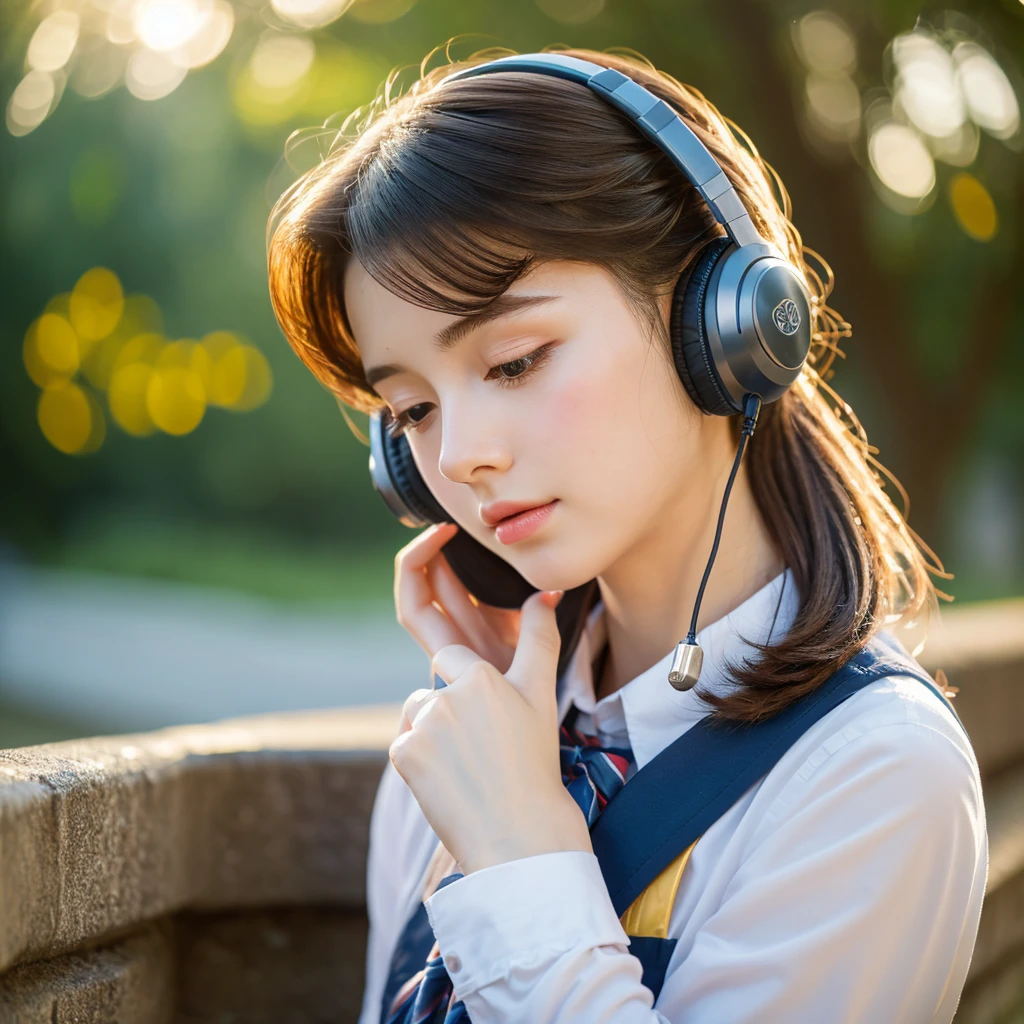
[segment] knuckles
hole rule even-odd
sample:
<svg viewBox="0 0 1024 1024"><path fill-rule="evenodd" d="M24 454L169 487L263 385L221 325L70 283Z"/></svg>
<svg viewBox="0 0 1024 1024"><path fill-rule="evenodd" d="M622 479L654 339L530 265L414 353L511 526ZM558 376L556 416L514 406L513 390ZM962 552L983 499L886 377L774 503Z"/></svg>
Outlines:
<svg viewBox="0 0 1024 1024"><path fill-rule="evenodd" d="M491 676L498 671L486 660L479 658L469 662L458 674L457 679L453 680L445 679L445 673L441 670L452 658L456 650L461 651L469 650L463 646L457 644L442 648L435 653L431 660L431 675L440 675L448 684L478 681L485 677Z"/></svg>
<svg viewBox="0 0 1024 1024"><path fill-rule="evenodd" d="M415 731L408 731L401 735L392 742L389 748L389 757L395 768L402 777L406 778L417 757L418 742Z"/></svg>

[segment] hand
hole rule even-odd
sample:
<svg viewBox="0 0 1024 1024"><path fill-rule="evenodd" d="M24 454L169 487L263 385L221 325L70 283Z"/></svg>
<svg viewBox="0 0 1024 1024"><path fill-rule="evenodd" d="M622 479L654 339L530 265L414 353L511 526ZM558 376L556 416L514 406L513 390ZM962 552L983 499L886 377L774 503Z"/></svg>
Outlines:
<svg viewBox="0 0 1024 1024"><path fill-rule="evenodd" d="M395 603L398 622L410 633L431 659L442 648L454 644L466 646L502 672L511 665L519 633L521 609L502 609L477 602L458 578L443 555L442 548L460 528L455 524L443 523L428 528L398 552L395 562Z"/></svg>
<svg viewBox="0 0 1024 1024"><path fill-rule="evenodd" d="M504 674L465 645L453 644L441 648L433 658L432 669L449 685L436 690L417 690L403 707L403 730L389 749L392 763L411 789L432 828L466 874L495 864L543 853L570 850L592 851L586 819L561 782L555 679L560 640L553 609L561 593L544 591L531 595L522 607L520 633L511 666Z"/></svg>

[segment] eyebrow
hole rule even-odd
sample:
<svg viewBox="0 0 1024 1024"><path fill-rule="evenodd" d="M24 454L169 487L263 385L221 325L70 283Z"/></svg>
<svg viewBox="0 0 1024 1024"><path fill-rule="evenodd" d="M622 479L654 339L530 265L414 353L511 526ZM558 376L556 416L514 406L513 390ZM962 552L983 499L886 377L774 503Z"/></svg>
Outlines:
<svg viewBox="0 0 1024 1024"><path fill-rule="evenodd" d="M442 352L450 350L466 335L487 323L555 300L558 296L548 295L513 295L503 294L498 296L485 307L477 312L459 318L438 332L433 341L434 347ZM401 372L405 372L405 368L396 364L384 364L365 371L366 380L371 386L388 377Z"/></svg>

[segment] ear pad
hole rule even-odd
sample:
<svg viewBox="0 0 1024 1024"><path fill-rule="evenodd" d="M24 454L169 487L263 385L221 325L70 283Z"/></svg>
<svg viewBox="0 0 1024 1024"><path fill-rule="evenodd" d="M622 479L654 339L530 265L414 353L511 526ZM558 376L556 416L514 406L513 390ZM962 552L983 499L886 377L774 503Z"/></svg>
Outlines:
<svg viewBox="0 0 1024 1024"><path fill-rule="evenodd" d="M382 424L380 428L380 436L384 452L386 466L393 488L410 511L427 523L450 522L450 518L434 497L422 478L414 461L407 437L403 434L392 436Z"/></svg>
<svg viewBox="0 0 1024 1024"><path fill-rule="evenodd" d="M671 303L670 338L676 367L681 380L689 396L702 411L718 415L729 415L739 411L731 401L716 371L709 345L706 324L706 301L709 283L716 265L735 246L727 236L719 236L706 243L697 254L692 269L677 282Z"/></svg>

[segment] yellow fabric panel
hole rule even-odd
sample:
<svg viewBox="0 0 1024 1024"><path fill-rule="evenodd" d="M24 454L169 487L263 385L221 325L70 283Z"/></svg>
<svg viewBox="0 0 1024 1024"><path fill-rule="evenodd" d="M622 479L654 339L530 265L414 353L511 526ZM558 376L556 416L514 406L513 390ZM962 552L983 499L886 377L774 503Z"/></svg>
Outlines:
<svg viewBox="0 0 1024 1024"><path fill-rule="evenodd" d="M667 938L672 909L684 869L695 845L696 840L652 881L622 915L620 920L627 935Z"/></svg>

